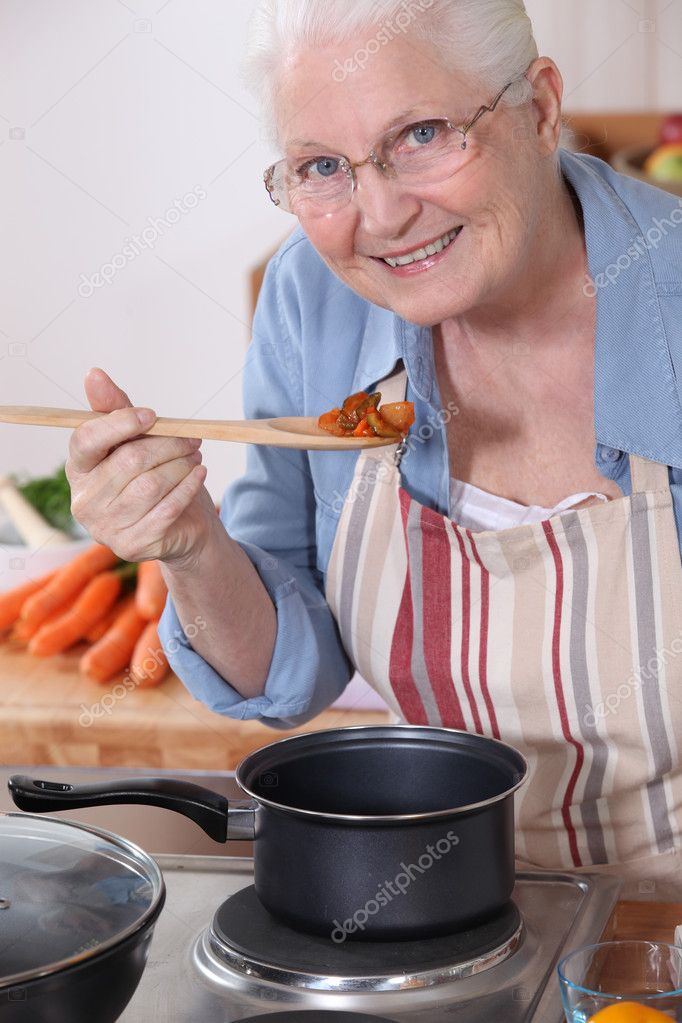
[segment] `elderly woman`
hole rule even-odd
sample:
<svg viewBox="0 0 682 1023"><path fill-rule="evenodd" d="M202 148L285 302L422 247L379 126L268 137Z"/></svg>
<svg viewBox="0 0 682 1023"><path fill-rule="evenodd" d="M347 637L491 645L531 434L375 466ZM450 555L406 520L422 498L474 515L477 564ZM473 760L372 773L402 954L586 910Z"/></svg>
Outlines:
<svg viewBox="0 0 682 1023"><path fill-rule="evenodd" d="M417 421L400 463L394 448L336 454L250 448L246 475L227 491L218 519L207 490L197 441L143 437L155 413L135 407L102 371L91 371L85 385L93 408L109 414L75 431L68 466L74 513L95 537L129 560L160 558L171 595L161 628L174 668L195 695L219 713L284 727L310 719L339 696L356 667L403 721L471 730L510 742L529 758L531 779L518 796L518 851L525 862L545 867L614 870L631 880L635 893L681 889L682 774L678 744L682 731L682 571L678 530L682 511L682 417L677 381L682 370L682 213L671 195L618 175L602 162L560 149L562 78L553 60L539 56L522 0L263 0L253 20L246 69L276 127L283 158L265 174L273 202L299 223L268 266L245 370L245 409L247 416L318 415L354 391L379 389L385 399L414 401ZM657 246L644 240L657 224Z"/></svg>

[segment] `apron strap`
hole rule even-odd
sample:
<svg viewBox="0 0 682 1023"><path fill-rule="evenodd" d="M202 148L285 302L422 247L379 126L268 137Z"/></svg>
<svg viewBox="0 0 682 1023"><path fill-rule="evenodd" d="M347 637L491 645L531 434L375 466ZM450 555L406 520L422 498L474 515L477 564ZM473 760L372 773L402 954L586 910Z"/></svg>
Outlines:
<svg viewBox="0 0 682 1023"><path fill-rule="evenodd" d="M633 453L630 457L630 468L633 494L656 491L669 490L669 470L668 466L649 460Z"/></svg>

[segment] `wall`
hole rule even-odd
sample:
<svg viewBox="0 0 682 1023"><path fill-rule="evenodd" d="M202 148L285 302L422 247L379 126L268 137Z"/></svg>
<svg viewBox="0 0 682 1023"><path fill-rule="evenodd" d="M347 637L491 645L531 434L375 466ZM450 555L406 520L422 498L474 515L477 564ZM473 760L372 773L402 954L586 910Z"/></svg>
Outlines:
<svg viewBox="0 0 682 1023"><path fill-rule="evenodd" d="M161 415L236 417L240 416L240 368L248 337L248 271L290 231L291 221L268 204L260 176L269 156L251 101L239 86L236 69L244 27L255 0L2 0L0 7L0 389L0 403L83 406L82 378L89 365L104 365L136 401L154 406ZM566 75L568 109L635 109L682 106L682 0L528 0L543 51L554 55ZM3 426L0 435L0 470L50 471L66 456L67 433ZM215 442L205 444L210 486L216 497L242 466L243 449ZM88 280L146 228L149 245L101 288L91 289ZM174 201L195 205L186 212L172 211ZM196 201L190 194L197 188L206 196Z"/></svg>
<svg viewBox="0 0 682 1023"><path fill-rule="evenodd" d="M632 111L682 109L682 0L525 0L541 50L555 59L565 78L566 90L564 99L567 110L592 111Z"/></svg>

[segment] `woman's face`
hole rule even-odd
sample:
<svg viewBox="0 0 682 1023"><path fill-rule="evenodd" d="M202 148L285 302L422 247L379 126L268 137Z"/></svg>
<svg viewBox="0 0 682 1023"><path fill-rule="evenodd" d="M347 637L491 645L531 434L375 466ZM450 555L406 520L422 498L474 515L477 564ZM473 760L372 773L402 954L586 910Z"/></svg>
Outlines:
<svg viewBox="0 0 682 1023"><path fill-rule="evenodd" d="M356 293L418 325L431 326L491 302L512 288L530 235L537 226L542 159L532 104L513 109L502 104L494 112L485 114L470 133L467 161L454 176L438 184L406 186L383 175L371 164L357 170L358 187L349 206L320 217L301 217L301 223L312 244L333 272ZM446 117L459 126L494 98L441 66L433 52L406 37L395 37L372 57L364 70L356 69L339 82L337 68L366 43L365 39L326 50L298 54L288 65L278 92L278 124L286 156L294 165L324 155L343 155L353 162L364 160L390 124L404 111L415 109L408 122ZM451 244L422 267L393 270L382 258L417 250L462 228ZM294 139L315 140L320 146L307 147L291 144Z"/></svg>

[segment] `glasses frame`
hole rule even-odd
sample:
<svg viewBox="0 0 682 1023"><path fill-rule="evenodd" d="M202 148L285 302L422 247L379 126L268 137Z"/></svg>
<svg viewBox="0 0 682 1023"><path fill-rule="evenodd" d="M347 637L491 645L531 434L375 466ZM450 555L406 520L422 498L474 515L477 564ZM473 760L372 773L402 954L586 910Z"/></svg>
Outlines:
<svg viewBox="0 0 682 1023"><path fill-rule="evenodd" d="M337 209L342 209L351 202L357 188L357 180L356 171L365 165L372 164L385 176L395 176L394 170L390 163L382 161L378 155L377 150L384 145L385 139L374 146L365 159L354 163L341 154L333 154L339 160L344 171L351 183L347 201ZM441 121L446 124L449 129L462 135L461 149L466 151L468 144L468 137L471 130L485 114L494 112L505 94L512 86L526 77L525 73L510 81L497 95L490 104L481 106L478 110L464 125L458 126L452 124L448 117L426 119L433 121ZM275 206L282 207L281 201L274 194L275 190L274 177L278 167L287 163L285 158L268 167L264 173L264 184L270 199ZM293 212L283 207L284 212Z"/></svg>

